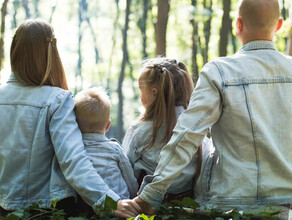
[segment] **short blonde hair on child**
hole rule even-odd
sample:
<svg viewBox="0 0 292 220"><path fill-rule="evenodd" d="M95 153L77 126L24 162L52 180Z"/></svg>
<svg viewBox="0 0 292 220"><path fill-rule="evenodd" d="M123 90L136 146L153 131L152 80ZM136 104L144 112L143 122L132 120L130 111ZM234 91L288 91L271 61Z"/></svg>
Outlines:
<svg viewBox="0 0 292 220"><path fill-rule="evenodd" d="M91 133L99 132L103 133L110 119L110 109L111 105L109 97L103 87L95 87L93 88L87 89L80 92L76 95L74 99L75 103L75 111L76 117L79 127L82 132Z"/></svg>

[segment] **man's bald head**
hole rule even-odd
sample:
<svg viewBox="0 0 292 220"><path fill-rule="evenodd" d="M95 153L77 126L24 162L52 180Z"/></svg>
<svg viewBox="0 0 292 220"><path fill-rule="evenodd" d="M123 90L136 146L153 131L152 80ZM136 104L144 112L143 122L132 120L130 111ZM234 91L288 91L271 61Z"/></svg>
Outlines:
<svg viewBox="0 0 292 220"><path fill-rule="evenodd" d="M274 33L278 23L279 19L279 5L278 0L241 0L239 4L238 11L239 15L242 19L243 23L247 29L251 32L255 33L257 36L258 34L265 35L269 35L272 33Z"/></svg>

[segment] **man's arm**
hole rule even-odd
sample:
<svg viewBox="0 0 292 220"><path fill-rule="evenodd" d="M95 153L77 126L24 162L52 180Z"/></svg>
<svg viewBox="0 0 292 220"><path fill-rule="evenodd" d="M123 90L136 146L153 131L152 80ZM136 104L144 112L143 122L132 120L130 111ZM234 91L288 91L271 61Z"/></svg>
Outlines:
<svg viewBox="0 0 292 220"><path fill-rule="evenodd" d="M184 168L189 164L201 143L206 133L208 128L212 126L219 118L221 114L222 106L221 93L222 95L222 80L219 71L214 63L209 63L204 66L202 71L196 88L191 97L190 103L187 110L181 114L173 131L173 134L170 140L160 153L159 163L155 171L154 176L145 176L140 192L139 190L139 198L155 207L158 207L163 199L164 195L174 179L179 176Z"/></svg>

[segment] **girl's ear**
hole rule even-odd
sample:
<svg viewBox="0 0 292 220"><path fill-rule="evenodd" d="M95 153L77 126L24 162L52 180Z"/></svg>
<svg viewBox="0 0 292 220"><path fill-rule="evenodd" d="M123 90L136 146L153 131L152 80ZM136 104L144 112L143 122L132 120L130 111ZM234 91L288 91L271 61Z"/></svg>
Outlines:
<svg viewBox="0 0 292 220"><path fill-rule="evenodd" d="M156 96L158 92L158 89L156 88L152 88L152 92L154 96Z"/></svg>

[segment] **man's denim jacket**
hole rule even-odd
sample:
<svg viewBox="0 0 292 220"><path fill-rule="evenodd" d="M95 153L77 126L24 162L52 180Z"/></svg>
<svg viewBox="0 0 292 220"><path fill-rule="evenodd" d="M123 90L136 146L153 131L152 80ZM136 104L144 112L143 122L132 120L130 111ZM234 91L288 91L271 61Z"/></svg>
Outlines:
<svg viewBox="0 0 292 220"><path fill-rule="evenodd" d="M74 112L74 104L71 92L54 87L46 86L38 87L24 86L12 75L7 84L0 86L0 119L1 123L0 128L0 206L5 209L10 210L25 208L34 203L38 204L42 207L49 207L51 201L76 195L72 188L91 206L102 203L107 195L116 200L120 198L114 192L110 190L103 180L97 173L88 157L86 156L81 134L77 125ZM69 188L68 182L73 187Z"/></svg>
<svg viewBox="0 0 292 220"><path fill-rule="evenodd" d="M209 127L211 127L211 133L216 151L205 154L200 178L197 182L195 195L198 202L215 207L249 207L253 205L282 204L292 203L292 97L292 58L276 51L272 41L254 41L244 45L234 56L219 58L205 65L201 72L195 91L192 95L188 109L180 116L171 139L161 152L159 164L153 176L144 177L143 189L140 193L139 197L155 206L159 206L164 194L174 178L178 176L195 154Z"/></svg>

